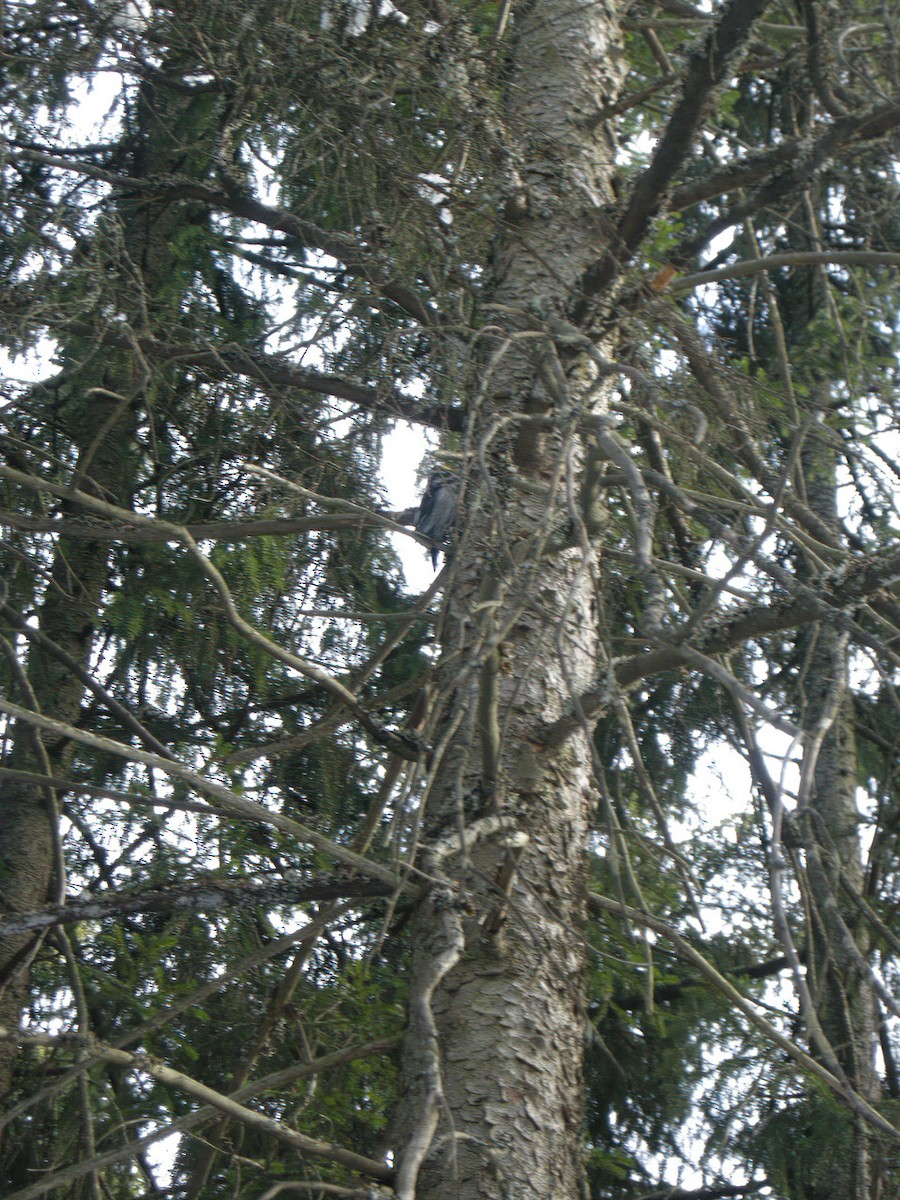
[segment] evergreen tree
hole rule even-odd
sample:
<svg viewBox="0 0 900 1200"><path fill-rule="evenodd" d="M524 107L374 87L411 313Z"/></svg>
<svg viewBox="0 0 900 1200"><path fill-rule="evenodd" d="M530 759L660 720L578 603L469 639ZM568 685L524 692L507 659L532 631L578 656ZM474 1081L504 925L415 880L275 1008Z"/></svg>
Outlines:
<svg viewBox="0 0 900 1200"><path fill-rule="evenodd" d="M897 987L897 527L898 22L883 6L731 0L706 12L688 3L350 4L35 0L4 9L1 335L10 366L3 393L0 840L0 1175L14 1200L40 1196L396 1195L401 1200L770 1195L781 1200L883 1200L898 1187ZM446 546L417 533L416 491L437 462L453 470L459 510ZM442 560L421 596L404 584L397 533ZM423 472L384 452L398 421L421 432ZM700 798L716 758L726 774L727 813ZM409 507L389 508L382 479L404 477Z"/></svg>

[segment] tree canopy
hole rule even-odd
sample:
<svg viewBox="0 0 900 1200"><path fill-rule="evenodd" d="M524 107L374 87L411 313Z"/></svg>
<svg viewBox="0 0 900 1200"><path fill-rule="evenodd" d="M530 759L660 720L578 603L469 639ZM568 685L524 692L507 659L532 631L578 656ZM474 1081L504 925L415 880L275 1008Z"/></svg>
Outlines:
<svg viewBox="0 0 900 1200"><path fill-rule="evenodd" d="M10 1198L373 1196L426 1200L700 1200L757 1194L779 1200L887 1200L900 1189L900 869L898 268L900 264L900 17L883 3L481 0L250 0L240 8L213 0L12 0L3 8L0 340L6 366L0 405L0 1172ZM446 547L416 531L419 495L438 464L455 475L460 508ZM440 567L407 583L401 547Z"/></svg>

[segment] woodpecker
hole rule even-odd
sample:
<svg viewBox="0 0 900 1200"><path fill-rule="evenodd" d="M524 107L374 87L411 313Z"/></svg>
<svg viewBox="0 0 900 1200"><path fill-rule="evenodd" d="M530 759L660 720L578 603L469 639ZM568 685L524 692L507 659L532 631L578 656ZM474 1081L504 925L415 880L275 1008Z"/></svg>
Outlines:
<svg viewBox="0 0 900 1200"><path fill-rule="evenodd" d="M447 552L457 515L459 495L459 481L456 475L444 468L433 469L429 477L414 522L416 531L436 543L430 550L431 562L436 570L440 550Z"/></svg>

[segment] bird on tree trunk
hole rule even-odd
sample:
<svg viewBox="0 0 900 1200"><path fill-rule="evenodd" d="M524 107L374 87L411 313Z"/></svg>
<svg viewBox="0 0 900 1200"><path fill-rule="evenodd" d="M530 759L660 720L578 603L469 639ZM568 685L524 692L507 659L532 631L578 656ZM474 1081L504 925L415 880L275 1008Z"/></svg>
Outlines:
<svg viewBox="0 0 900 1200"><path fill-rule="evenodd" d="M437 569L438 555L442 549L447 554L458 511L460 486L458 477L446 468L438 467L431 472L413 523L417 532L430 539L434 544L430 551L433 567Z"/></svg>

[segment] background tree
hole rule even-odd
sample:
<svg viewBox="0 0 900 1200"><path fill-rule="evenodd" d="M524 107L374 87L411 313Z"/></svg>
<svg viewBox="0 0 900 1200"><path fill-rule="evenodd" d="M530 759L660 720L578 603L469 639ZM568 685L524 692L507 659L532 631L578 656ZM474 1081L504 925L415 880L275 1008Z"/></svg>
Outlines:
<svg viewBox="0 0 900 1200"><path fill-rule="evenodd" d="M280 1192L477 1198L767 1194L789 1200L872 1200L897 1188L897 1009L896 538L897 29L882 6L731 2L707 14L688 4L355 5L65 4L47 0L4 10L3 337L11 365L3 403L3 763L0 769L0 1080L6 1093L0 1165L12 1196L274 1196ZM397 421L421 431L423 459L438 450L460 477L461 515L440 576L418 596L405 586L392 533L415 526L413 465L384 456ZM714 761L728 778L728 806L703 802ZM401 474L408 508L389 509L381 479Z"/></svg>

